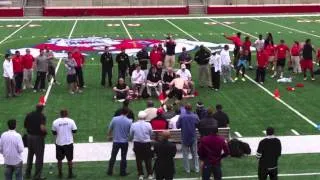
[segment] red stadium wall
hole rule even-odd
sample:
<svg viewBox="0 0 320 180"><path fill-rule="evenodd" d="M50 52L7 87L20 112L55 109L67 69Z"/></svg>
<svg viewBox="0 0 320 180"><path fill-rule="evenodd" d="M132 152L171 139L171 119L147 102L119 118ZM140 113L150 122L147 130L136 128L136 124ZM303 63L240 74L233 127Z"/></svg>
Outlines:
<svg viewBox="0 0 320 180"><path fill-rule="evenodd" d="M66 8L68 7L62 8L44 8L43 15L46 16L120 16L141 15L182 15L187 14L189 13L189 9L187 6L183 7L178 6L180 7L128 7L122 8L124 7L104 8Z"/></svg>
<svg viewBox="0 0 320 180"><path fill-rule="evenodd" d="M0 8L0 17L22 17L24 14L24 12L22 8Z"/></svg>
<svg viewBox="0 0 320 180"><path fill-rule="evenodd" d="M320 12L320 5L309 5L297 4L295 5L279 5L277 6L273 5L267 6L269 5L259 6L231 6L208 6L207 9L207 13L210 14L257 14L278 13L303 13L316 12Z"/></svg>

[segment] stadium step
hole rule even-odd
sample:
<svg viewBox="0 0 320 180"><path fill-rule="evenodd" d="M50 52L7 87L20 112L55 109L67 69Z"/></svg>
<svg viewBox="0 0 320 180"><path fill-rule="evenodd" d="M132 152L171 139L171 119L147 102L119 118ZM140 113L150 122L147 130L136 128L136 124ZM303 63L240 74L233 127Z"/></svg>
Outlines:
<svg viewBox="0 0 320 180"><path fill-rule="evenodd" d="M26 5L26 6L33 7L43 7L44 4L44 0L27 0Z"/></svg>
<svg viewBox="0 0 320 180"><path fill-rule="evenodd" d="M43 14L43 8L41 7L25 7L24 10L24 16L42 16Z"/></svg>
<svg viewBox="0 0 320 180"><path fill-rule="evenodd" d="M189 14L206 14L206 9L204 5L189 5Z"/></svg>

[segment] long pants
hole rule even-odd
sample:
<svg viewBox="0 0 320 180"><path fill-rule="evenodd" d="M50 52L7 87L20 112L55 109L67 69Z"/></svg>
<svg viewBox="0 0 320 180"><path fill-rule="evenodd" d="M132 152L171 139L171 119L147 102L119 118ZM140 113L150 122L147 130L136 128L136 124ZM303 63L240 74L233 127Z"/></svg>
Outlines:
<svg viewBox="0 0 320 180"><path fill-rule="evenodd" d="M259 166L258 171L258 179L261 180L267 180L268 175L270 178L270 180L277 180L278 178L278 170L277 168L273 169L264 168Z"/></svg>
<svg viewBox="0 0 320 180"><path fill-rule="evenodd" d="M242 72L242 77L246 76L245 75L245 70L246 70L244 65L241 64L241 65L237 67L236 72L236 76L238 77L241 69Z"/></svg>
<svg viewBox="0 0 320 180"><path fill-rule="evenodd" d="M222 71L221 72L223 80L230 81L232 81L231 74L231 69L232 71L231 65L222 65Z"/></svg>
<svg viewBox="0 0 320 180"><path fill-rule="evenodd" d="M247 55L248 59L247 57L248 61L249 66L251 66L251 63L252 55L250 50L248 53L248 57Z"/></svg>
<svg viewBox="0 0 320 180"><path fill-rule="evenodd" d="M152 158L151 143L146 143L134 142L134 149L133 149L135 153L136 157L136 162L138 174L139 175L137 176L144 175L143 166L143 162L144 162L146 167L147 175L152 175Z"/></svg>
<svg viewBox="0 0 320 180"><path fill-rule="evenodd" d="M259 82L264 82L265 81L266 69L262 67L258 67L256 71L256 81Z"/></svg>
<svg viewBox="0 0 320 180"><path fill-rule="evenodd" d="M166 175L156 174L156 180L173 180L173 176L175 175Z"/></svg>
<svg viewBox="0 0 320 180"><path fill-rule="evenodd" d="M32 83L33 69L24 69L23 76L24 86L27 88L32 88Z"/></svg>
<svg viewBox="0 0 320 180"><path fill-rule="evenodd" d="M166 68L170 67L174 67L175 63L175 55L166 55L165 58L164 64Z"/></svg>
<svg viewBox="0 0 320 180"><path fill-rule="evenodd" d="M139 84L132 83L132 87L134 91L134 93L138 92L138 95L141 96L143 92L146 87L145 83Z"/></svg>
<svg viewBox="0 0 320 180"><path fill-rule="evenodd" d="M125 80L126 75L126 71L128 70L124 69L118 69L118 79L123 78Z"/></svg>
<svg viewBox="0 0 320 180"><path fill-rule="evenodd" d="M300 63L300 57L298 56L291 56L291 59L293 68L293 72L296 73L301 73L302 71Z"/></svg>
<svg viewBox="0 0 320 180"><path fill-rule="evenodd" d="M112 148L111 157L109 161L108 174L113 174L113 169L116 159L117 153L118 155L119 150L121 150L121 154L120 171L120 175L125 175L126 173L127 163L126 156L127 158L128 147L128 143L118 143L114 142Z"/></svg>
<svg viewBox="0 0 320 180"><path fill-rule="evenodd" d="M14 73L15 80L16 84L16 92L20 91L22 89L23 77L23 72L17 72L19 73Z"/></svg>
<svg viewBox="0 0 320 180"><path fill-rule="evenodd" d="M83 88L84 84L84 80L83 75L82 67L77 67L75 68L76 72L77 80L79 88Z"/></svg>
<svg viewBox="0 0 320 180"><path fill-rule="evenodd" d="M199 71L198 69L199 74L198 76L199 78L199 82L200 86L210 86L209 75L209 68L208 64L204 65L199 65Z"/></svg>
<svg viewBox="0 0 320 180"><path fill-rule="evenodd" d="M108 81L110 88L112 85L112 68L102 68L101 84L103 86L105 86L105 81L107 75L108 77Z"/></svg>
<svg viewBox="0 0 320 180"><path fill-rule="evenodd" d="M45 144L45 140L43 136L40 136L28 135L27 143L28 147L28 156L27 161L26 176L30 176L31 174L33 159L34 155L36 156L35 167L36 168L35 170L34 179L39 179L41 176L43 167L43 163Z"/></svg>
<svg viewBox="0 0 320 180"><path fill-rule="evenodd" d="M41 89L45 89L46 74L48 73L45 72L37 72L36 81L35 80L34 90L38 90L39 88ZM39 86L40 84L40 88Z"/></svg>
<svg viewBox="0 0 320 180"><path fill-rule="evenodd" d="M205 162L204 166L203 164L202 173L202 180L210 180L211 173L212 175L213 173L214 180L222 180L222 172L220 163L219 165L212 165L211 163L207 162Z"/></svg>
<svg viewBox="0 0 320 180"><path fill-rule="evenodd" d="M22 162L16 165L6 165L6 164L4 165L5 169L5 180L13 180L13 176L15 173L16 178L14 179L19 180L23 180L22 167L23 169L23 164Z"/></svg>
<svg viewBox="0 0 320 180"><path fill-rule="evenodd" d="M6 92L5 96L8 97L15 95L15 81L14 79L6 78L5 76L4 80L6 89L5 93Z"/></svg>
<svg viewBox="0 0 320 180"><path fill-rule="evenodd" d="M213 67L211 67L211 75L212 85L214 89L220 89L220 71L215 72L215 68Z"/></svg>
<svg viewBox="0 0 320 180"><path fill-rule="evenodd" d="M48 73L47 78L49 83L51 80L52 77L55 83L56 82L56 78L55 67L54 65L49 65L48 68Z"/></svg>
<svg viewBox="0 0 320 180"><path fill-rule="evenodd" d="M183 163L185 171L189 173L190 172L190 168L189 153L191 153L192 157L192 164L194 168L195 172L199 172L199 161L197 151L197 141L193 141L195 142L190 146L189 146L182 144L183 161Z"/></svg>

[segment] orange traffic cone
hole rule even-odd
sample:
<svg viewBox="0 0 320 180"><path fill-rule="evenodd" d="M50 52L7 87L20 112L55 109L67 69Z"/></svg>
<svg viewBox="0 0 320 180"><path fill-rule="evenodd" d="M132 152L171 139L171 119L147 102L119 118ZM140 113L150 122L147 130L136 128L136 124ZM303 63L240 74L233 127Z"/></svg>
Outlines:
<svg viewBox="0 0 320 180"><path fill-rule="evenodd" d="M274 97L276 98L280 98L280 93L277 87L274 92Z"/></svg>
<svg viewBox="0 0 320 180"><path fill-rule="evenodd" d="M37 104L42 105L44 106L46 104L45 100L45 96L40 96L39 103Z"/></svg>

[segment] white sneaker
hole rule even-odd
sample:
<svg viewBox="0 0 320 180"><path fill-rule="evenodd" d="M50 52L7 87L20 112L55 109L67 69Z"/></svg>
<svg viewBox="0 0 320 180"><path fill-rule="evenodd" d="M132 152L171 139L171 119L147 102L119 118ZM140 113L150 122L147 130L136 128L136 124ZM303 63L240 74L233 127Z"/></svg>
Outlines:
<svg viewBox="0 0 320 180"><path fill-rule="evenodd" d="M280 78L281 80L283 77L283 75L281 75Z"/></svg>
<svg viewBox="0 0 320 180"><path fill-rule="evenodd" d="M26 90L26 86L23 86L23 90Z"/></svg>
<svg viewBox="0 0 320 180"><path fill-rule="evenodd" d="M34 93L37 93L37 90L33 90Z"/></svg>
<svg viewBox="0 0 320 180"><path fill-rule="evenodd" d="M145 179L144 178L143 174L142 176L141 174L138 179L141 180Z"/></svg>
<svg viewBox="0 0 320 180"><path fill-rule="evenodd" d="M275 78L276 75L272 75L271 78Z"/></svg>
<svg viewBox="0 0 320 180"><path fill-rule="evenodd" d="M315 78L311 78L312 81L315 81Z"/></svg>
<svg viewBox="0 0 320 180"><path fill-rule="evenodd" d="M305 77L304 80L305 82L307 79L307 77Z"/></svg>
<svg viewBox="0 0 320 180"><path fill-rule="evenodd" d="M265 82L260 82L261 85L265 84L263 83Z"/></svg>
<svg viewBox="0 0 320 180"><path fill-rule="evenodd" d="M237 77L233 80L236 81L238 80L238 77Z"/></svg>
<svg viewBox="0 0 320 180"><path fill-rule="evenodd" d="M245 82L247 80L244 78L242 78L242 81Z"/></svg>
<svg viewBox="0 0 320 180"><path fill-rule="evenodd" d="M149 175L148 178L148 180L153 180L153 176L151 175Z"/></svg>
<svg viewBox="0 0 320 180"><path fill-rule="evenodd" d="M222 81L225 83L227 83L227 80L225 79Z"/></svg>

